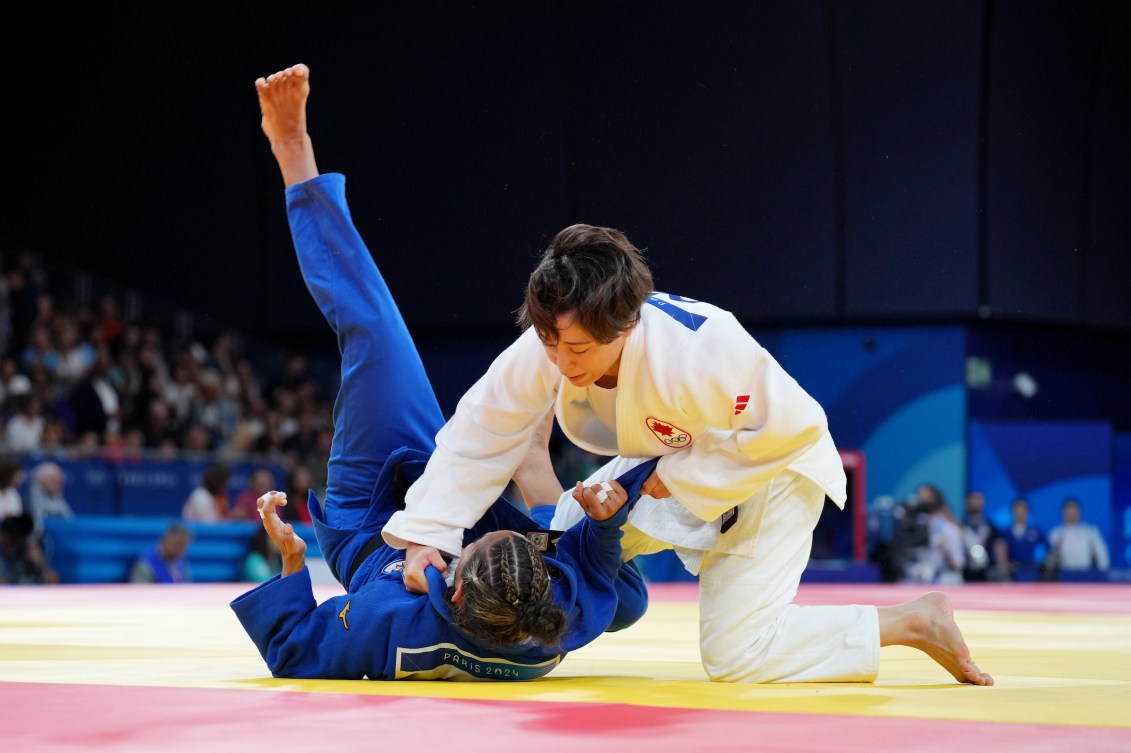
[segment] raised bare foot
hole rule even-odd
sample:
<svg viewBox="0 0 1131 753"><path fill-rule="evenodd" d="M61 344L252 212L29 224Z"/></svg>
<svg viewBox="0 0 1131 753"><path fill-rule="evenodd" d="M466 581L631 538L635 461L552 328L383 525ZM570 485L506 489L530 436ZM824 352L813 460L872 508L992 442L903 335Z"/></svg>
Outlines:
<svg viewBox="0 0 1131 753"><path fill-rule="evenodd" d="M925 652L956 679L961 682L987 686L995 684L992 676L980 670L973 660L963 636L954 618L953 608L948 597L940 592L930 592L910 602L896 606L879 608L881 631L881 645L904 645L916 648Z"/></svg>
<svg viewBox="0 0 1131 753"><path fill-rule="evenodd" d="M306 123L306 104L310 91L310 70L303 64L298 64L263 78L257 79L255 83L262 115L261 126L271 145L272 151L278 161L286 186L318 176L318 172Z"/></svg>

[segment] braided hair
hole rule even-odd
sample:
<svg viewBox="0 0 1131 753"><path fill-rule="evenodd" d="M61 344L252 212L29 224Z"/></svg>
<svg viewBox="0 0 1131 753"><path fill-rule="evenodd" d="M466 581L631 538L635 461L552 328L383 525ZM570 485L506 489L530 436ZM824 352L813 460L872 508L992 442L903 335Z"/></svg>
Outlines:
<svg viewBox="0 0 1131 753"><path fill-rule="evenodd" d="M560 642L568 626L566 612L552 599L552 583L546 564L531 542L522 535L516 533L493 541L489 548L476 550L470 554L462 569L463 598L458 601L451 601L452 588L448 593L450 610L457 626L475 637L494 643L514 644L530 640L552 647Z"/></svg>

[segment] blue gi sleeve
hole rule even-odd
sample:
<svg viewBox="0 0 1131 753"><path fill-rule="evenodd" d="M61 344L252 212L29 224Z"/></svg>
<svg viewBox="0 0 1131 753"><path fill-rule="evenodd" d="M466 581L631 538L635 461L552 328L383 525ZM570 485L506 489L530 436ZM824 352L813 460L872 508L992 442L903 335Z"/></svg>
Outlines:
<svg viewBox="0 0 1131 753"><path fill-rule="evenodd" d="M631 564L621 563L621 530L640 495L640 486L657 464L654 460L636 467L617 479L627 491L629 500L614 516L602 521L586 518L574 525L559 538L554 560L569 570L573 577L573 595L561 595L560 603L570 604L571 627L562 643L562 648L567 651L586 645L603 632L621 629L640 618L647 606L647 592L640 574Z"/></svg>
<svg viewBox="0 0 1131 753"><path fill-rule="evenodd" d="M337 679L386 679L388 646L393 636L403 630L402 624L419 618L420 609L414 609L410 601L419 605L424 596L406 593L401 582L390 581L382 593L366 598L351 594L333 597L318 605L314 598L309 569L284 577L275 577L236 599L230 605L275 677Z"/></svg>

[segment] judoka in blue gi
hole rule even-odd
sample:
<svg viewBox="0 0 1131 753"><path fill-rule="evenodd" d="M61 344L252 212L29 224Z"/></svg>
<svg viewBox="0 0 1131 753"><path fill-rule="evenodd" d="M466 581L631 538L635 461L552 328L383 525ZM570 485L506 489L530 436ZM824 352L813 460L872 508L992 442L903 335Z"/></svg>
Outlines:
<svg viewBox="0 0 1131 753"><path fill-rule="evenodd" d="M615 481L577 488L573 494L588 516L555 539L541 529L553 514L553 506L533 507L534 518L502 498L465 534L463 554L445 569L429 568L429 594L409 593L402 580L404 552L385 545L380 531L403 502L404 491L422 474L443 418L414 345L388 289L349 215L342 174L318 174L304 117L310 74L302 65L256 81L266 132L285 181L288 217L302 275L318 307L337 336L342 357L341 384L334 410L334 435L324 502L311 495L309 505L320 549L346 593L317 604L305 558L306 545L274 511L287 503L285 494L272 491L257 501L264 526L284 554L283 572L233 601L231 606L275 677L317 678L528 680L549 673L568 652L640 618L647 606L647 594L638 570L621 561L621 527L654 463L640 465ZM532 454L545 453L531 468L549 468L545 442L532 444ZM545 482L531 469L528 487L539 489Z"/></svg>

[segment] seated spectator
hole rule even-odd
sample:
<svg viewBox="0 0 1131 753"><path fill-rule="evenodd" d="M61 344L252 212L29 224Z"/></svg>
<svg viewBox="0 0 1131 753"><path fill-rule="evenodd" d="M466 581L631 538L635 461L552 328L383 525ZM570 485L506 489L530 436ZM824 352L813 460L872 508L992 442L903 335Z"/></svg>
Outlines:
<svg viewBox="0 0 1131 753"><path fill-rule="evenodd" d="M265 528L259 527L249 543L249 547L241 564L240 575L241 581L261 583L280 573L282 568L282 554L275 542L268 535Z"/></svg>
<svg viewBox="0 0 1131 753"><path fill-rule="evenodd" d="M268 468L258 468L251 475L247 486L236 498L229 512L229 519L259 521L257 499L275 489L276 485L275 475Z"/></svg>
<svg viewBox="0 0 1131 753"><path fill-rule="evenodd" d="M63 494L65 483L65 474L59 465L49 460L37 465L32 471L32 482L26 506L28 514L32 517L34 538L38 541L42 539L45 520L50 517L72 518L75 514Z"/></svg>
<svg viewBox="0 0 1131 753"><path fill-rule="evenodd" d="M915 510L912 514L920 516L927 538L915 551L912 561L906 565L906 582L954 584L963 582L962 572L965 565L965 548L962 532L938 488L929 484L922 484L917 488Z"/></svg>
<svg viewBox="0 0 1131 753"><path fill-rule="evenodd" d="M160 399L153 399L149 404L144 421L143 428L146 439L146 445L153 448L160 448L166 445L171 445L175 447L182 433L181 427L177 424L167 403Z"/></svg>
<svg viewBox="0 0 1131 753"><path fill-rule="evenodd" d="M963 532L966 549L966 566L963 573L965 581L985 581L999 578L996 574L994 556L994 543L1001 535L985 516L985 498L983 492L975 490L967 494L965 514L963 521Z"/></svg>
<svg viewBox="0 0 1131 753"><path fill-rule="evenodd" d="M121 423L120 398L109 379L111 360L109 351L102 345L95 352L95 359L92 365L77 382L69 394L68 398L76 418L76 433L81 435L90 431L100 436L109 428L119 430Z"/></svg>
<svg viewBox="0 0 1131 753"><path fill-rule="evenodd" d="M296 464L288 474L287 485L287 491L288 499L292 501L285 507L281 508L286 520L312 524L308 503L309 493L313 484L313 479L310 471L304 464Z"/></svg>
<svg viewBox="0 0 1131 753"><path fill-rule="evenodd" d="M209 433L209 446L213 448L221 447L228 442L235 430L239 417L236 404L223 393L221 374L213 369L203 369L200 373L198 384L198 392L194 400L190 413L190 423L203 427Z"/></svg>
<svg viewBox="0 0 1131 753"><path fill-rule="evenodd" d="M192 538L191 532L181 524L172 523L163 534L155 546L140 555L131 568L128 578L129 583L172 583L191 582L191 570L186 554Z"/></svg>
<svg viewBox="0 0 1131 753"><path fill-rule="evenodd" d="M29 393L13 398L13 406L16 411L7 422L5 429L6 448L14 452L34 452L40 448L43 433L46 423L42 409L42 401L36 396Z"/></svg>
<svg viewBox="0 0 1131 753"><path fill-rule="evenodd" d="M999 560L1005 563L1012 579L1017 579L1020 573L1024 579L1026 573L1031 574L1042 565L1047 549L1046 539L1042 531L1029 523L1030 509L1028 502L1025 498L1017 498L1011 506L1012 524L1002 537L1003 544L998 548Z"/></svg>
<svg viewBox="0 0 1131 753"><path fill-rule="evenodd" d="M202 474L200 484L191 492L182 509L182 517L186 520L208 523L220 522L228 518L228 485L231 474L230 469L225 464L217 463L208 467Z"/></svg>
<svg viewBox="0 0 1131 753"><path fill-rule="evenodd" d="M0 462L0 518L21 515L24 511L22 496L18 488L23 482L25 473L22 461L15 457L1 457Z"/></svg>
<svg viewBox="0 0 1131 753"><path fill-rule="evenodd" d="M97 335L100 342L108 346L113 346L123 333L126 326L120 315L120 309L117 298L107 293L100 298L97 327Z"/></svg>
<svg viewBox="0 0 1131 753"><path fill-rule="evenodd" d="M29 343L20 356L20 361L24 370L28 371L37 366L42 368L54 375L58 369L60 361L59 353L55 348L49 327L45 325L38 325L32 330Z"/></svg>
<svg viewBox="0 0 1131 753"><path fill-rule="evenodd" d="M1049 535L1050 559L1054 559L1056 568L1063 571L1109 570L1110 560L1106 544L1097 527L1091 524L1081 521L1081 510L1079 502L1073 498L1067 498L1063 504L1061 511L1063 524L1054 528Z"/></svg>
<svg viewBox="0 0 1131 753"><path fill-rule="evenodd" d="M191 424L185 430L181 440L182 448L187 452L194 453L199 455L207 453L210 449L211 438L206 430L201 425Z"/></svg>
<svg viewBox="0 0 1131 753"><path fill-rule="evenodd" d="M97 360L97 351L84 337L79 324L74 317L64 316L58 320L56 336L59 360L55 373L57 379L64 388L70 389L86 376Z"/></svg>
<svg viewBox="0 0 1131 753"><path fill-rule="evenodd" d="M0 523L0 583L13 584L51 584L59 582L59 576L47 563L42 550L33 535L34 523L30 515L23 514L5 517Z"/></svg>

